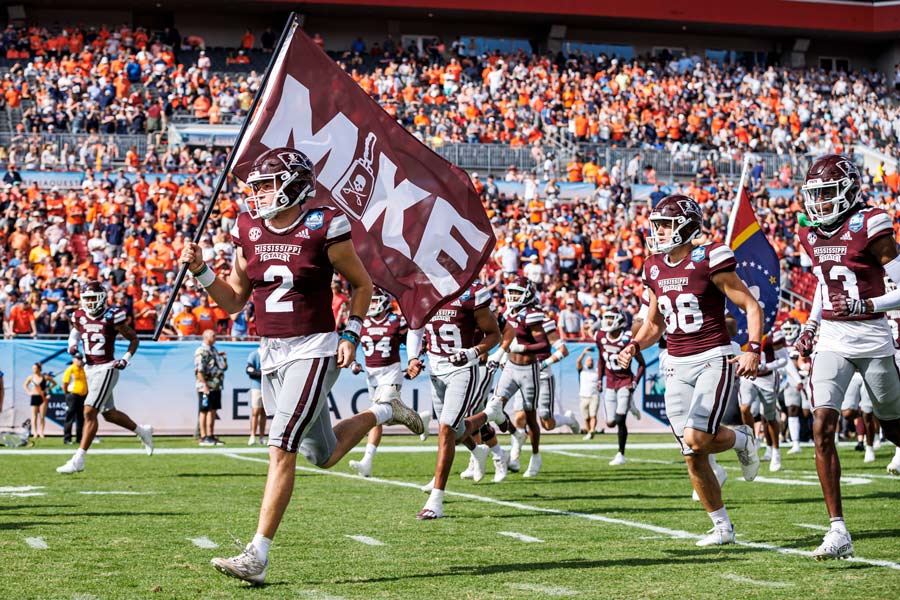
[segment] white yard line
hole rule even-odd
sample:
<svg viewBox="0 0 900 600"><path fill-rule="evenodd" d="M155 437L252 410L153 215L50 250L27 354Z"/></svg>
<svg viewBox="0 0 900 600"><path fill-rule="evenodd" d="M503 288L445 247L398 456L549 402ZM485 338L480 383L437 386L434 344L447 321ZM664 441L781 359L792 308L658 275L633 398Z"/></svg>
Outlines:
<svg viewBox="0 0 900 600"><path fill-rule="evenodd" d="M577 452L573 452L561 450L557 450L551 447L545 451L548 452L571 457L582 458L586 458L600 460L612 460L613 456L606 456L586 454ZM639 459L628 456L626 458L627 462L632 462L656 464L673 465L684 464L684 461L671 461L648 459Z"/></svg>
<svg viewBox="0 0 900 600"><path fill-rule="evenodd" d="M345 535L345 537L352 539L356 541L365 545L374 546L385 546L384 542L368 536L360 535Z"/></svg>
<svg viewBox="0 0 900 600"><path fill-rule="evenodd" d="M0 494L11 493L15 493L28 492L36 490L40 490L45 488L45 486L20 486L16 487L0 487Z"/></svg>
<svg viewBox="0 0 900 600"><path fill-rule="evenodd" d="M218 544L205 536L196 538L185 538L190 541L196 546L200 548L207 549L212 549L220 547Z"/></svg>
<svg viewBox="0 0 900 600"><path fill-rule="evenodd" d="M26 537L24 541L29 546L33 549L40 550L45 550L49 548L48 544L42 538L38 537Z"/></svg>
<svg viewBox="0 0 900 600"><path fill-rule="evenodd" d="M502 531L497 534L513 538L526 543L543 543L544 541L538 538L515 532L510 532Z"/></svg>
<svg viewBox="0 0 900 600"><path fill-rule="evenodd" d="M725 574L720 574L721 578L740 583L750 584L756 586L779 588L786 587L790 587L794 585L793 583L780 582L776 582L756 580L738 575L729 573Z"/></svg>
<svg viewBox="0 0 900 600"><path fill-rule="evenodd" d="M570 596L579 595L580 592L567 588L559 586L547 586L535 584L519 583L510 583L506 586L512 589L531 592L535 592L551 596Z"/></svg>
<svg viewBox="0 0 900 600"><path fill-rule="evenodd" d="M805 523L795 523L794 525L798 527L819 531L822 531L826 532L830 530L830 528L825 526L818 525Z"/></svg>
<svg viewBox="0 0 900 600"><path fill-rule="evenodd" d="M670 536L674 538L696 540L700 539L704 536L684 531L639 522L593 514L542 507L516 502L505 501L479 495L450 491L445 491L445 496L452 496L524 511L569 516L586 520L618 525ZM325 470L309 467L297 466L298 471L343 478L358 482L375 483L413 489L421 494L420 485L415 483L371 477L361 478L354 474ZM775 552L780 554L801 556L812 558L813 552L756 542L736 541L737 545ZM846 560L900 571L900 563L888 561L853 557ZM226 454L230 458L267 464L268 460L234 454Z"/></svg>
<svg viewBox="0 0 900 600"><path fill-rule="evenodd" d="M159 492L147 491L143 492L133 491L80 491L79 494L86 495L125 495L129 496L138 495L151 495L156 494Z"/></svg>

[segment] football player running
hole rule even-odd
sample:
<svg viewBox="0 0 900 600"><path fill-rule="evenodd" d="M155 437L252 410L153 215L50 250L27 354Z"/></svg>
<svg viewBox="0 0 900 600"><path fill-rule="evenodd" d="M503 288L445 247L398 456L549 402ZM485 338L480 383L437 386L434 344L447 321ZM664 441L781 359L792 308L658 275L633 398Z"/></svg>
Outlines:
<svg viewBox="0 0 900 600"><path fill-rule="evenodd" d="M153 453L152 427L148 425L139 426L125 413L116 408L113 396L113 391L118 381L120 371L128 366L139 346L137 334L126 322L126 314L120 307L107 307L107 291L99 282L91 281L83 288L80 299L80 308L73 313L71 321L73 327L69 337L69 354L77 355L79 340L83 346L86 362L85 371L88 387L88 393L84 403L84 426L81 444L69 461L56 469L59 473L72 474L85 469L85 456L97 434L98 426L98 412L107 421L134 432L143 444L149 456ZM119 359L114 358L115 341L118 335L122 335L129 343L128 351Z"/></svg>
<svg viewBox="0 0 900 600"><path fill-rule="evenodd" d="M785 365L785 372L787 379L787 385L784 390L784 398L787 411L787 424L792 446L787 454L796 454L803 451L800 444L801 426L801 415L809 416L810 407L808 396L805 389L806 378L800 371L796 362L800 356L798 351L793 347L800 333L800 326L795 320L789 320L781 325L781 331L784 337L789 360Z"/></svg>
<svg viewBox="0 0 900 600"><path fill-rule="evenodd" d="M467 444L475 458L473 480L480 481L483 477L489 449L484 443L476 445L470 438L482 428L467 426L466 417L483 396L483 386L489 385L489 379L480 362L501 339L496 319L490 309L490 292L478 282L470 286L460 297L443 305L422 329L410 331L407 340L408 363L407 374L411 379L418 376L424 367L419 357L423 336L428 335L428 356L434 408L439 420L438 456L433 480L423 488L429 491L429 498L423 508L417 515L417 519L429 520L443 517L443 498L455 454L455 445L461 442Z"/></svg>
<svg viewBox="0 0 900 600"><path fill-rule="evenodd" d="M754 377L758 367L763 318L761 308L735 271L736 262L731 249L717 242L695 246L691 243L701 232L702 212L694 199L681 195L671 195L663 198L650 215L651 231L647 241L651 253L644 267L644 285L650 290L648 315L634 339L618 356L620 366L627 369L637 353L653 344L666 332L668 347L665 375L666 379L665 406L672 430L681 447L693 485L714 526L697 546L728 544L735 541L734 529L722 500L721 488L708 459L709 455L734 449L740 461L744 478L751 482L756 476L760 463L752 431L743 424L735 430L720 426L735 376ZM749 333L748 351L735 358L725 320L726 297L746 313Z"/></svg>
<svg viewBox="0 0 900 600"><path fill-rule="evenodd" d="M632 373L630 366L624 368L618 364L618 354L632 341L632 333L626 328L627 322L625 315L621 310L614 308L601 315L599 329L594 340L600 354L598 370L599 379L605 383L603 397L606 415L607 427L617 427L618 445L618 452L609 464L613 466L626 464L625 451L628 434L626 419L629 411L635 419L641 419L641 413L634 404L633 394L645 372L646 364L641 353L635 355L638 366L637 373Z"/></svg>
<svg viewBox="0 0 900 600"><path fill-rule="evenodd" d="M766 443L766 450L762 460L770 460L769 471L774 472L781 471L780 436L780 425L778 419L778 393L780 385L780 372L789 361L785 347L783 333L778 329L774 329L767 337L762 348L762 358L756 378L752 379L745 378L740 381L739 387L740 409L742 422L750 428L754 428L754 417L750 407L754 404L758 404L760 417L762 421Z"/></svg>
<svg viewBox="0 0 900 600"><path fill-rule="evenodd" d="M404 316L390 310L391 298L386 291L376 287L360 334L360 344L363 350L366 372L368 392L372 403L384 403L399 398L404 372L401 368L399 349L408 332L408 327ZM369 431L367 444L363 458L359 461L351 460L348 465L364 477L370 477L374 457L382 436L382 426L378 425ZM423 429L426 434L431 411L419 412L423 422ZM350 370L355 374L362 372L362 366L354 360Z"/></svg>
<svg viewBox="0 0 900 600"><path fill-rule="evenodd" d="M394 398L340 422L332 428L326 399L341 369L352 365L373 286L352 244L349 221L339 210L315 207L316 179L313 165L305 154L290 148L275 148L262 153L254 162L246 181L253 191L246 201L248 212L240 214L231 233L236 247L232 270L228 277L217 277L203 260L200 246L186 243L179 258L212 298L230 314L240 312L251 297L256 308L256 321L260 339L263 402L267 415L273 415L269 440L269 468L255 537L238 556L212 559L212 563L219 572L259 585L265 581L269 548L289 503L294 486L297 451L318 467L331 468L377 424L403 424L417 434L422 433L421 417ZM339 339L331 307L331 281L336 270L352 285L349 322Z"/></svg>
<svg viewBox="0 0 900 600"><path fill-rule="evenodd" d="M814 420L813 431L816 449L816 466L832 526L814 553L816 560L853 556L852 540L844 522L840 484L841 468L835 442L841 406L854 373L860 373L885 437L896 444L900 444L900 378L895 363L891 329L884 312L900 307L900 291L885 291L885 275L895 283L900 282L900 264L891 216L881 209L866 207L860 195L861 178L858 169L847 156L832 154L816 160L809 169L802 189L805 210L811 222L799 229L800 244L812 261L812 270L818 280L811 313L795 346L806 357L815 349L810 379Z"/></svg>

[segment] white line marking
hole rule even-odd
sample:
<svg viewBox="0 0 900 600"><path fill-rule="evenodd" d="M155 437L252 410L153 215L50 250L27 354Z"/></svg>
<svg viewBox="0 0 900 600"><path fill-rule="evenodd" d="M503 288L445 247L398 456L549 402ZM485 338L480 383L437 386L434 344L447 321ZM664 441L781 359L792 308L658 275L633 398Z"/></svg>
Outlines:
<svg viewBox="0 0 900 600"><path fill-rule="evenodd" d="M345 537L349 538L366 545L373 546L384 546L385 544L381 541L374 538L362 535L345 535Z"/></svg>
<svg viewBox="0 0 900 600"><path fill-rule="evenodd" d="M819 531L823 531L827 532L831 529L828 527L813 524L803 523L795 523L794 525L798 527Z"/></svg>
<svg viewBox="0 0 900 600"><path fill-rule="evenodd" d="M185 538L192 542L196 546L200 548L209 549L219 548L219 545L205 536L202 537L194 538Z"/></svg>
<svg viewBox="0 0 900 600"><path fill-rule="evenodd" d="M793 583L783 582L775 582L756 580L734 574L728 573L726 574L720 574L721 578L740 583L744 583L757 586L779 588L786 587L790 587L794 585Z"/></svg>
<svg viewBox="0 0 900 600"><path fill-rule="evenodd" d="M601 460L612 460L613 456L606 456L585 454L581 453L549 449L548 452L571 457L582 458L587 458ZM673 465L684 464L684 461L671 461L648 459L642 459L627 457L627 462L632 462L658 464Z"/></svg>
<svg viewBox="0 0 900 600"><path fill-rule="evenodd" d="M0 487L0 494L5 493L28 492L36 490L44 489L46 486L21 486L17 487Z"/></svg>
<svg viewBox="0 0 900 600"><path fill-rule="evenodd" d="M515 532L510 532L502 531L497 534L509 537L514 538L526 543L543 543L544 541L538 538Z"/></svg>
<svg viewBox="0 0 900 600"><path fill-rule="evenodd" d="M536 592L552 596L569 596L578 595L580 592L559 586L547 586L535 584L518 583L510 583L506 585L513 589L524 591Z"/></svg>
<svg viewBox="0 0 900 600"><path fill-rule="evenodd" d="M133 491L80 491L79 494L88 495L151 495L156 494L159 492L147 491L143 492Z"/></svg>
<svg viewBox="0 0 900 600"><path fill-rule="evenodd" d="M38 537L26 537L25 542L33 549L40 550L44 550L48 549L48 545L42 538Z"/></svg>
<svg viewBox="0 0 900 600"><path fill-rule="evenodd" d="M445 491L445 496L448 495L525 511L569 516L594 521L624 526L682 539L700 540L704 536L684 531L638 522L592 514L535 506L522 503L500 500L484 496L452 491ZM354 474L325 470L309 467L297 466L296 470L334 477L339 477L359 482L376 483L414 489L421 495L420 485L415 483L371 477L361 478ZM813 552L756 542L736 541L737 545L776 552L781 554L802 556L812 558ZM888 568L900 571L900 563L881 560L853 557L844 560ZM268 460L234 454L225 454L230 458L268 464Z"/></svg>
<svg viewBox="0 0 900 600"><path fill-rule="evenodd" d="M45 492L22 492L20 493L14 492L10 493L0 494L0 496L5 497L30 497L41 496L45 496L48 494Z"/></svg>

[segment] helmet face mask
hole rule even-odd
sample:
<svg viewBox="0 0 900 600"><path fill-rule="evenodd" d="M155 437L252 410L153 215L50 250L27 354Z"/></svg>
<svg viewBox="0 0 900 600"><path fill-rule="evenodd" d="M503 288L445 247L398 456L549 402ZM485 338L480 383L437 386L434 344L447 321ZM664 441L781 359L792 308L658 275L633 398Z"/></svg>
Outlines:
<svg viewBox="0 0 900 600"><path fill-rule="evenodd" d="M600 327L601 331L608 333L614 332L623 328L625 325L626 320L624 315L617 311L608 311L601 316Z"/></svg>
<svg viewBox="0 0 900 600"><path fill-rule="evenodd" d="M312 164L303 153L289 148L277 148L263 153L255 162L245 181L251 188L253 193L245 200L248 212L252 218L270 219L293 206L301 205L308 198L315 197L315 176Z"/></svg>
<svg viewBox="0 0 900 600"><path fill-rule="evenodd" d="M519 277L506 286L504 294L508 311L516 310L532 303L535 299L535 294L531 282L523 277Z"/></svg>
<svg viewBox="0 0 900 600"><path fill-rule="evenodd" d="M679 195L671 195L662 199L649 217L651 231L647 238L647 246L652 254L663 254L668 253L680 246L688 244L700 234L701 230L702 213L696 202L690 197Z"/></svg>
<svg viewBox="0 0 900 600"><path fill-rule="evenodd" d="M787 321L781 325L781 330L784 335L785 341L789 344L793 344L799 336L800 332L799 324L793 321Z"/></svg>
<svg viewBox="0 0 900 600"><path fill-rule="evenodd" d="M810 167L804 184L801 189L804 199L804 207L809 218L818 226L835 224L857 204L860 188L859 184L860 180L858 169L849 158L842 155L827 155L818 160Z"/></svg>
<svg viewBox="0 0 900 600"><path fill-rule="evenodd" d="M95 317L102 313L106 306L106 301L107 295L105 290L98 284L91 284L81 293L80 302L81 308L90 316Z"/></svg>
<svg viewBox="0 0 900 600"><path fill-rule="evenodd" d="M376 288L372 296L366 317L375 317L381 315L389 309L391 301L390 296L383 290Z"/></svg>

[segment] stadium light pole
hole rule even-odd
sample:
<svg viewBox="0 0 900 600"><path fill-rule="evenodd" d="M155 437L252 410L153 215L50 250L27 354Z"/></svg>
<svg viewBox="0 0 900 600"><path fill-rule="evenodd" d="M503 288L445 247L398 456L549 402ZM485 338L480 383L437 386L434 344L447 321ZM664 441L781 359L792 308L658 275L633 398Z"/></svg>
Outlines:
<svg viewBox="0 0 900 600"><path fill-rule="evenodd" d="M226 179L232 168L236 153L250 123L269 78L276 60L290 32L300 26L300 20L296 12L291 12L277 44L249 109L229 154L223 171L218 178L214 187L211 198L193 235L193 243L198 243L215 206L219 195ZM182 264L177 275L170 297L157 323L152 340L157 342L177 298L187 272L188 264Z"/></svg>

